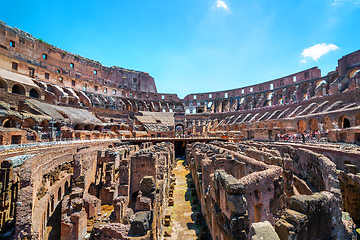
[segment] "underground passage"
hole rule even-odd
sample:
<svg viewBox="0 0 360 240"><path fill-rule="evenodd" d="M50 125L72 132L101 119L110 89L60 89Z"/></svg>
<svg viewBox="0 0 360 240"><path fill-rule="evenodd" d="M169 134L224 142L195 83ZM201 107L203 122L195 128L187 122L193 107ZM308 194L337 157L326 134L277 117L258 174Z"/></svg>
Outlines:
<svg viewBox="0 0 360 240"><path fill-rule="evenodd" d="M86 239L154 240L175 239L225 240L240 239L250 240L329 239L353 240L360 236L360 49L334 60L334 68L323 76L318 66L255 83L249 78L249 84L232 89L187 94L181 97L175 93L158 92L158 82L150 73L116 66L108 67L98 62L58 48L19 29L0 22L0 239L58 239L63 240Z"/></svg>

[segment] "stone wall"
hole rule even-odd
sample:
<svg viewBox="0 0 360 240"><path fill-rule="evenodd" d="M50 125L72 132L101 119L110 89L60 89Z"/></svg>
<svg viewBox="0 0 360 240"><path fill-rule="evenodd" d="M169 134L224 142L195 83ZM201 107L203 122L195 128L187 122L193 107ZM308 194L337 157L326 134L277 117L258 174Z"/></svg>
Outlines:
<svg viewBox="0 0 360 240"><path fill-rule="evenodd" d="M187 158L190 164L190 168L201 204L201 208L213 238L217 236L221 239L236 239L238 236L243 238L248 235L252 223L266 220L274 223L278 211L285 207L285 195L283 191L284 186L281 168L276 166L268 165L239 153L209 144L204 144L196 143L189 146Z"/></svg>
<svg viewBox="0 0 360 240"><path fill-rule="evenodd" d="M347 189L344 190L339 179L352 177L348 174L343 176L336 170L336 166L329 158L309 150L300 148L296 149L282 144L259 143L253 142L230 143L224 142L213 142L209 144L197 143L189 145L187 149L187 159L201 205L201 210L204 215L211 234L214 239L233 239L246 238L246 236L262 235L261 230L253 223L267 221L274 227L280 239L313 239L318 238L353 239L355 226L348 213L342 212L348 209L343 207L344 193L347 191L346 204L354 204L356 197L351 199L349 190L356 181L347 179ZM355 210L349 212L356 217Z"/></svg>

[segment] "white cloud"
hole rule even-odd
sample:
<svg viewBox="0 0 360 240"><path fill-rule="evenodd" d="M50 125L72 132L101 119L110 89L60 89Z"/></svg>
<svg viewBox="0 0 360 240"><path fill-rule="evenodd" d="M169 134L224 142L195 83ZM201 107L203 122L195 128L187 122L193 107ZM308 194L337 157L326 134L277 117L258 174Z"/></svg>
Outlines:
<svg viewBox="0 0 360 240"><path fill-rule="evenodd" d="M222 8L226 10L226 11L230 11L229 7L228 6L225 2L221 0L217 0L217 8Z"/></svg>
<svg viewBox="0 0 360 240"><path fill-rule="evenodd" d="M333 7L334 6L344 3L349 3L360 4L360 0L334 0L332 3Z"/></svg>
<svg viewBox="0 0 360 240"><path fill-rule="evenodd" d="M300 61L302 63L306 63L309 58L310 58L316 61L322 56L332 51L339 49L339 47L333 44L320 43L322 44L317 44L311 47L304 49L302 53L300 54L305 58Z"/></svg>

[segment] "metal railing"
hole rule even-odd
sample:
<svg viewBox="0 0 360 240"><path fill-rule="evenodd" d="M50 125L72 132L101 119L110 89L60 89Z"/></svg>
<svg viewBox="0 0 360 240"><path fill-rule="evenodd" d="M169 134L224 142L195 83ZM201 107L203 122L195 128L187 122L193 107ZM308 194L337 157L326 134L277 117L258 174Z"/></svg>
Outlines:
<svg viewBox="0 0 360 240"><path fill-rule="evenodd" d="M18 144L4 145L0 145L0 151L12 150L19 149L37 147L47 146L60 145L77 143L81 143L102 142L118 140L121 140L117 138L113 138L115 139L91 139L87 140L73 139L64 139L56 141L37 142Z"/></svg>

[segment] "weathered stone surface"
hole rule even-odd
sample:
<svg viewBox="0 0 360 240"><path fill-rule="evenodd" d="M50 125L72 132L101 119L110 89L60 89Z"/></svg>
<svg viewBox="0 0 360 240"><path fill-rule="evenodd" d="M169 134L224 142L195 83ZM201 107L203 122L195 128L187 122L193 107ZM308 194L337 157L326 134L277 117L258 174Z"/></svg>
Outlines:
<svg viewBox="0 0 360 240"><path fill-rule="evenodd" d="M149 211L140 211L142 212L138 212L132 217L131 222L131 224L129 232L129 235L134 236L142 236L146 235L148 230L150 229L151 221L151 212Z"/></svg>
<svg viewBox="0 0 360 240"><path fill-rule="evenodd" d="M140 190L142 193L142 195L148 197L153 198L153 196L155 189L155 181L153 176L146 176L141 180L140 185Z"/></svg>
<svg viewBox="0 0 360 240"><path fill-rule="evenodd" d="M316 193L312 195L302 195L292 196L290 199L290 208L301 213L308 214L316 214L322 212L327 212L329 209L329 203L327 197L319 193Z"/></svg>
<svg viewBox="0 0 360 240"><path fill-rule="evenodd" d="M280 240L279 236L277 234L271 224L267 221L264 222L254 223L251 225L250 236L251 240Z"/></svg>

